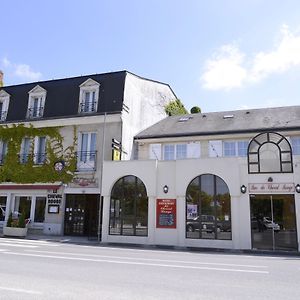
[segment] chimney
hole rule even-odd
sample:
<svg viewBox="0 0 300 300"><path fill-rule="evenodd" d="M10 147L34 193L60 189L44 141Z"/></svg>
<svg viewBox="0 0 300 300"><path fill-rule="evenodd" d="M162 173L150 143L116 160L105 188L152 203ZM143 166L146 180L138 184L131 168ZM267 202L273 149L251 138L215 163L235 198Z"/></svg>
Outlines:
<svg viewBox="0 0 300 300"><path fill-rule="evenodd" d="M3 87L4 83L3 82L3 78L4 74L0 69L0 88Z"/></svg>

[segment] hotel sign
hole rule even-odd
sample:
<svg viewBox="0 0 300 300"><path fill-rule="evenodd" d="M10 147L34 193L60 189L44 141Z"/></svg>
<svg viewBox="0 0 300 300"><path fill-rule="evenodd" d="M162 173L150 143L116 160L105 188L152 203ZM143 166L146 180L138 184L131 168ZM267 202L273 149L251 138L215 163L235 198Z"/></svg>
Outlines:
<svg viewBox="0 0 300 300"><path fill-rule="evenodd" d="M294 183L250 183L249 186L249 193L292 193L295 191L295 187Z"/></svg>

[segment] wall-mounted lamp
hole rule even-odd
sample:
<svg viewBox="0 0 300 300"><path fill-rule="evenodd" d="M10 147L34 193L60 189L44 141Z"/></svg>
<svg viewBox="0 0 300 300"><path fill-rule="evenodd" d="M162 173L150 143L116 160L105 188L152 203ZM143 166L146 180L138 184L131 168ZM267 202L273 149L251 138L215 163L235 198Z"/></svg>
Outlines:
<svg viewBox="0 0 300 300"><path fill-rule="evenodd" d="M273 178L271 177L269 177L268 180L268 182L273 182Z"/></svg>
<svg viewBox="0 0 300 300"><path fill-rule="evenodd" d="M163 188L163 192L166 193L168 193L169 189L169 188L166 184Z"/></svg>
<svg viewBox="0 0 300 300"><path fill-rule="evenodd" d="M242 185L240 189L241 191L241 193L245 194L247 190L247 187L244 185Z"/></svg>
<svg viewBox="0 0 300 300"><path fill-rule="evenodd" d="M300 184L297 184L295 187L296 192L299 193L300 193Z"/></svg>

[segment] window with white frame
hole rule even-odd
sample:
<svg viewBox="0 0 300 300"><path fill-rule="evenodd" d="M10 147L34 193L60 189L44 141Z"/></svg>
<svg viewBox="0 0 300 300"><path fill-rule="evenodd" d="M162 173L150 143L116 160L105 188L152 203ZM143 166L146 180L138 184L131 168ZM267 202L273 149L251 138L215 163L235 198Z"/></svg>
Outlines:
<svg viewBox="0 0 300 300"><path fill-rule="evenodd" d="M293 156L294 155L300 155L300 137L292 137L290 138L292 149Z"/></svg>
<svg viewBox="0 0 300 300"><path fill-rule="evenodd" d="M0 140L0 165L2 165L4 163L5 157L7 153L7 142L2 140Z"/></svg>
<svg viewBox="0 0 300 300"><path fill-rule="evenodd" d="M45 137L40 136L35 138L34 153L34 160L35 164L44 164L46 160L46 137Z"/></svg>
<svg viewBox="0 0 300 300"><path fill-rule="evenodd" d="M28 107L27 114L27 118L31 119L34 118L39 118L43 116L45 103L46 96L46 92L47 93L45 89L38 85L30 91L29 92Z"/></svg>
<svg viewBox="0 0 300 300"><path fill-rule="evenodd" d="M177 160L191 158L199 158L200 156L200 143L198 142L191 142L187 143L169 144L165 144L163 147L163 159L166 160Z"/></svg>
<svg viewBox="0 0 300 300"><path fill-rule="evenodd" d="M30 152L32 144L32 139L27 137L23 138L21 146L20 158L20 162L23 164L28 162L30 154Z"/></svg>
<svg viewBox="0 0 300 300"><path fill-rule="evenodd" d="M0 92L0 121L5 121L7 116L9 104L10 98L10 96L6 91L2 90Z"/></svg>
<svg viewBox="0 0 300 300"><path fill-rule="evenodd" d="M99 92L100 84L94 80L90 78L80 85L79 107L79 113L89 113L96 112L98 108L98 104Z"/></svg>
<svg viewBox="0 0 300 300"><path fill-rule="evenodd" d="M247 155L247 150L249 142L248 141L244 141L240 140L242 141L223 141L223 151L224 157L235 157L233 156L246 157Z"/></svg>
<svg viewBox="0 0 300 300"><path fill-rule="evenodd" d="M80 146L77 157L77 167L78 171L91 170L95 170L96 166L96 133L94 132L82 132L80 135L80 139L79 144Z"/></svg>

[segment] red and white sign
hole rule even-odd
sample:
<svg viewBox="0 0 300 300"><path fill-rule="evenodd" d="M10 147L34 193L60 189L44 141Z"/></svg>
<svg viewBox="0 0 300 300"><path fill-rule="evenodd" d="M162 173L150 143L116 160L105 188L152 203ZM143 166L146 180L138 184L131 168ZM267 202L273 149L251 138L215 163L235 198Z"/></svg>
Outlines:
<svg viewBox="0 0 300 300"><path fill-rule="evenodd" d="M156 227L159 228L176 228L176 199L157 199L156 210L157 222Z"/></svg>
<svg viewBox="0 0 300 300"><path fill-rule="evenodd" d="M294 183L250 183L249 186L249 193L292 193L295 191L295 187Z"/></svg>

